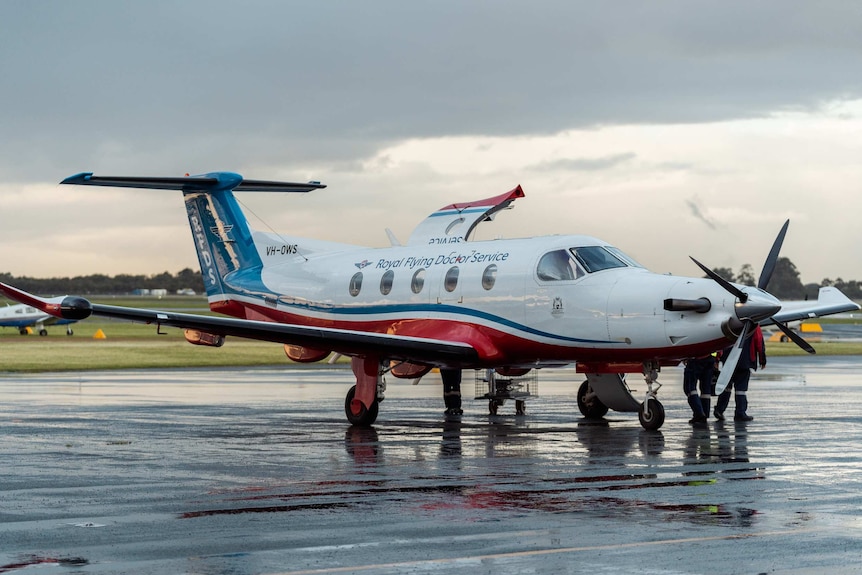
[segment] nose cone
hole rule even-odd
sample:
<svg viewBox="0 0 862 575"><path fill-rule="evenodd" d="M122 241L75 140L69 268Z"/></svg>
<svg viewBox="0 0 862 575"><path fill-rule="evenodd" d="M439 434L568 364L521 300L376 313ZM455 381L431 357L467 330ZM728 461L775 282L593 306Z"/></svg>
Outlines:
<svg viewBox="0 0 862 575"><path fill-rule="evenodd" d="M738 319L758 322L769 318L776 314L781 308L781 302L773 296L761 290L746 290L749 299L744 303L737 303L735 306L735 312Z"/></svg>

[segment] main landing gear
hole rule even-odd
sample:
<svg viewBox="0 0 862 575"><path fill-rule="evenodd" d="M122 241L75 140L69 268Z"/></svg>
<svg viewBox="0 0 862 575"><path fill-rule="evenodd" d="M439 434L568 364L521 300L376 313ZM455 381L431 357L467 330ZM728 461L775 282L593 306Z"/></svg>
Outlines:
<svg viewBox="0 0 862 575"><path fill-rule="evenodd" d="M345 397L345 412L347 419L352 425L368 427L375 423L379 410L379 403L383 401L386 386L383 375L392 370L388 361L384 362L378 356L352 357L351 365L356 381L356 385L352 386ZM450 416L460 416L463 412L461 408L461 383L462 373L460 369L451 369L441 368L440 373L443 381L444 397L446 408L445 415Z"/></svg>
<svg viewBox="0 0 862 575"><path fill-rule="evenodd" d="M345 399L345 411L348 421L353 425L370 427L377 419L379 408L379 402L384 399L385 385L383 375L387 370L379 357L371 356L369 357L354 357L351 361L351 366L357 381L356 385L350 388Z"/></svg>
<svg viewBox="0 0 862 575"><path fill-rule="evenodd" d="M622 412L636 412L643 428L647 430L657 430L663 425L665 418L664 408L657 398L657 392L661 385L657 380L660 366L654 362L644 362L643 373L647 388L643 402L639 402L631 393L625 380L625 374L605 374L587 373L587 380L582 383L578 391L577 400L579 409L584 416L591 419L600 419L611 409Z"/></svg>

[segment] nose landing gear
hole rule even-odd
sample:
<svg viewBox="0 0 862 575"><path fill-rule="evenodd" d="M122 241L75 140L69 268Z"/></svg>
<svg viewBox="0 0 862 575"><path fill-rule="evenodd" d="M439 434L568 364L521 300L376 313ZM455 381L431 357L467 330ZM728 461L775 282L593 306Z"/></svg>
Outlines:
<svg viewBox="0 0 862 575"><path fill-rule="evenodd" d="M644 362L643 371L645 381L647 385L647 389L645 398L638 411L639 420L644 429L649 430L657 430L663 425L665 418L665 413L663 405L659 402L656 396L657 392L661 385L657 380L658 377L659 367L655 362Z"/></svg>

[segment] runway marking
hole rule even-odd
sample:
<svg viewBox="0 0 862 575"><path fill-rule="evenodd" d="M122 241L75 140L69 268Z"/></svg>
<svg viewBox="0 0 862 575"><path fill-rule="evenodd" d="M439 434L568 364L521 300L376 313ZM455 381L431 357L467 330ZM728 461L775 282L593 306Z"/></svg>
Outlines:
<svg viewBox="0 0 862 575"><path fill-rule="evenodd" d="M494 559L533 557L580 552L656 546L670 544L698 543L711 541L738 540L777 536L786 536L815 531L811 528L793 530L701 537L602 545L533 550L449 558L373 564L366 565L311 569L295 571L278 572L272 575L314 575L336 573L368 571L376 569L387 569L411 567L439 564L452 564L462 562L478 562Z"/></svg>

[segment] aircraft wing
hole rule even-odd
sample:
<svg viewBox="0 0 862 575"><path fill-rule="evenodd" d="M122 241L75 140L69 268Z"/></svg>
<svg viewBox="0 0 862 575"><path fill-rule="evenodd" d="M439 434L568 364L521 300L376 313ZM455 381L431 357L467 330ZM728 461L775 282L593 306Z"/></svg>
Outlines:
<svg viewBox="0 0 862 575"><path fill-rule="evenodd" d="M859 310L860 306L848 298L838 289L834 287L820 287L817 300L784 301L781 305L781 310L770 319L784 323L846 312Z"/></svg>
<svg viewBox="0 0 862 575"><path fill-rule="evenodd" d="M90 316L108 317L127 321L194 330L220 335L297 345L355 356L378 355L387 359L404 360L431 365L454 366L471 364L478 360L478 352L469 344L436 339L395 335L232 318L96 304L78 296L68 296L46 300L0 282L0 291L14 300L28 304L58 318L80 320Z"/></svg>

